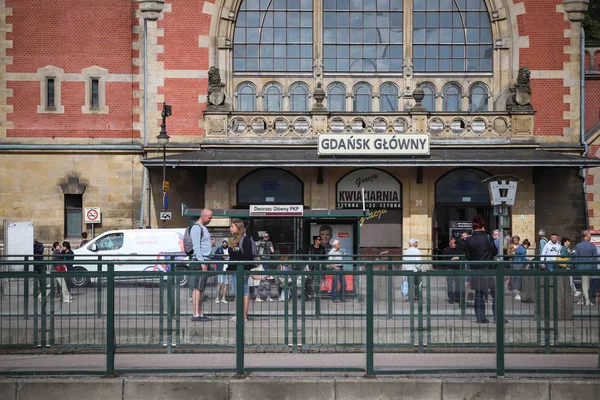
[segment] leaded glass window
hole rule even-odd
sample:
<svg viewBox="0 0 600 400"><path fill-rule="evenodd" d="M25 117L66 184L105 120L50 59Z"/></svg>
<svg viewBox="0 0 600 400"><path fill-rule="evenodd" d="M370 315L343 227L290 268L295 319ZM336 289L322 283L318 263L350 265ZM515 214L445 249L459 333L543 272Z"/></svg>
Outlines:
<svg viewBox="0 0 600 400"><path fill-rule="evenodd" d="M233 50L234 68L236 72L248 71L255 72L263 71L294 72L303 71L308 72L312 71L313 13L313 0L244 0L238 13L234 35L234 41L235 45Z"/></svg>
<svg viewBox="0 0 600 400"><path fill-rule="evenodd" d="M327 107L329 111L334 112L341 112L346 111L346 90L344 86L340 83L335 82L328 86L327 93Z"/></svg>
<svg viewBox="0 0 600 400"><path fill-rule="evenodd" d="M280 85L276 83L270 83L265 86L264 91L264 105L265 111L270 112L278 112L283 110L282 97L282 90Z"/></svg>
<svg viewBox="0 0 600 400"><path fill-rule="evenodd" d="M256 111L256 89L254 85L250 83L246 82L239 85L237 92L237 111Z"/></svg>
<svg viewBox="0 0 600 400"><path fill-rule="evenodd" d="M436 88L430 83L423 83L419 86L424 90L424 97L422 101L422 105L429 111L432 112L436 111Z"/></svg>
<svg viewBox="0 0 600 400"><path fill-rule="evenodd" d="M290 88L290 111L308 111L309 105L309 89L307 85L303 83L294 83Z"/></svg>
<svg viewBox="0 0 600 400"><path fill-rule="evenodd" d="M486 86L480 83L472 86L470 90L469 105L469 111L473 112L480 111L488 111L488 91Z"/></svg>
<svg viewBox="0 0 600 400"><path fill-rule="evenodd" d="M381 72L402 72L402 58L403 0L323 0L323 39L324 71L329 72L341 71L364 72L376 71Z"/></svg>
<svg viewBox="0 0 600 400"><path fill-rule="evenodd" d="M422 0L414 2L413 21L413 39L414 71L419 72L492 72L492 36L489 15L483 0Z"/></svg>
<svg viewBox="0 0 600 400"><path fill-rule="evenodd" d="M371 86L363 82L356 85L353 90L353 111L358 112L371 112L372 106L372 99Z"/></svg>
<svg viewBox="0 0 600 400"><path fill-rule="evenodd" d="M445 86L443 90L443 111L450 112L458 112L462 109L461 105L462 99L462 90L457 84L451 83Z"/></svg>
<svg viewBox="0 0 600 400"><path fill-rule="evenodd" d="M397 86L392 83L386 83L381 86L379 92L380 112L389 112L398 111L398 90Z"/></svg>

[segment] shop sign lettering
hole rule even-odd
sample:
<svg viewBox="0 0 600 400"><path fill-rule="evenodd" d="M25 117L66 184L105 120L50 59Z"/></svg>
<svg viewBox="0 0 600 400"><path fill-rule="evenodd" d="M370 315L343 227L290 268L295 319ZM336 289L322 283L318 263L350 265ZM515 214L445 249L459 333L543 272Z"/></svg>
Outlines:
<svg viewBox="0 0 600 400"><path fill-rule="evenodd" d="M361 209L364 201L366 209L400 209L402 204L401 193L401 186L397 179L385 171L376 169L369 168L354 171L343 177L337 184L336 207L339 209Z"/></svg>
<svg viewBox="0 0 600 400"><path fill-rule="evenodd" d="M318 155L378 155L430 155L430 143L428 134L379 135L375 134L320 134L318 140Z"/></svg>

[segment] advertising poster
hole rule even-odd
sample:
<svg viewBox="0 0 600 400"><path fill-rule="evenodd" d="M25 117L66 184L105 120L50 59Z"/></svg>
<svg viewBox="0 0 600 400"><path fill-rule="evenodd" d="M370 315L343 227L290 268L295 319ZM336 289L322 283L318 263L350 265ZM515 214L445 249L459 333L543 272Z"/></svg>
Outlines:
<svg viewBox="0 0 600 400"><path fill-rule="evenodd" d="M351 255L355 254L353 232L353 225L349 224L311 224L311 243L313 236L320 235L323 240L322 244L328 252L331 248L331 244L335 238L340 241L341 248L340 249L343 254L347 254L350 261L352 259ZM332 277L331 275L326 275L325 278L321 283L321 291L331 291ZM354 291L354 276L350 275L345 276L347 285L345 290L350 291ZM345 270L352 270L353 266L352 264L346 264L344 267Z"/></svg>

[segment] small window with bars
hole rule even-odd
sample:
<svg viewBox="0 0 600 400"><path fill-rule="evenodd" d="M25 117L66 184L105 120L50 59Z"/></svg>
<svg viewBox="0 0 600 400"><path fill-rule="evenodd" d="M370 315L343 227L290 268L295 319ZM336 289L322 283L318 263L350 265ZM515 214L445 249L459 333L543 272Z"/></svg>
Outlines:
<svg viewBox="0 0 600 400"><path fill-rule="evenodd" d="M56 107L55 102L55 78L53 77L48 77L46 80L46 109L49 110L55 110Z"/></svg>
<svg viewBox="0 0 600 400"><path fill-rule="evenodd" d="M90 108L94 110L98 110L100 108L99 87L99 79L97 78L91 78Z"/></svg>

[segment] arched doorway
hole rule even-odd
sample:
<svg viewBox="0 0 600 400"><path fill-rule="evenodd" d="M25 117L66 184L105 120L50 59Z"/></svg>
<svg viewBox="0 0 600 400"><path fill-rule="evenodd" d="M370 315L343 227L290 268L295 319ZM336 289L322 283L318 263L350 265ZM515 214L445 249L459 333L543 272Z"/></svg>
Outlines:
<svg viewBox="0 0 600 400"><path fill-rule="evenodd" d="M435 206L433 216L433 252L440 252L448 246L451 224L455 226L461 226L460 222L470 223L474 215L479 214L483 216L488 224L487 229L492 230L496 228L496 219L493 215L493 208L491 207L488 186L483 180L491 175L487 172L472 168L461 168L449 172L439 178L435 185Z"/></svg>
<svg viewBox="0 0 600 400"><path fill-rule="evenodd" d="M260 168L249 173L240 179L237 184L237 191L236 208L246 208L252 205L263 205L267 204L280 205L286 204L299 205L304 205L304 184L300 179L290 172L277 168ZM301 244L297 233L299 229L297 218L267 218L257 217L246 220L247 232L254 240L261 241L265 232L269 233L270 239L274 246L275 253L282 254L294 254Z"/></svg>

